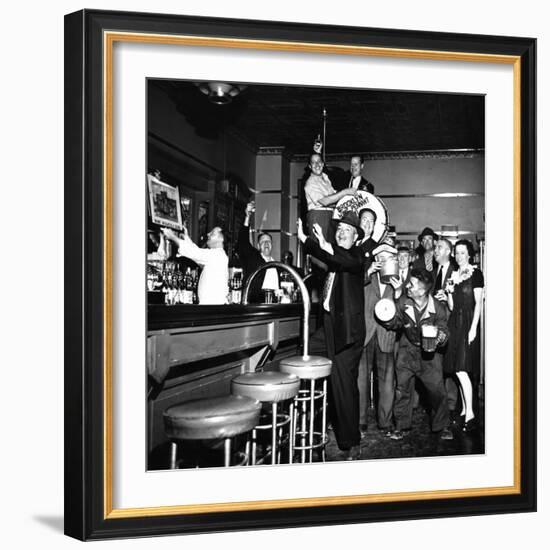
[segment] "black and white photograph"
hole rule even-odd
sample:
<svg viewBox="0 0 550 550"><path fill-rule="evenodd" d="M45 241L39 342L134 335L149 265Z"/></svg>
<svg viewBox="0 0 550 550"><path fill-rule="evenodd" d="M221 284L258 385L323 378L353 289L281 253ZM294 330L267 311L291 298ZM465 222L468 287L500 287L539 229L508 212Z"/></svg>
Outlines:
<svg viewBox="0 0 550 550"><path fill-rule="evenodd" d="M147 110L145 191L148 195L146 247L147 353L147 470L159 470L300 464L485 454L485 298L487 282L485 234L485 98L483 94L444 93L148 78L146 84Z"/></svg>

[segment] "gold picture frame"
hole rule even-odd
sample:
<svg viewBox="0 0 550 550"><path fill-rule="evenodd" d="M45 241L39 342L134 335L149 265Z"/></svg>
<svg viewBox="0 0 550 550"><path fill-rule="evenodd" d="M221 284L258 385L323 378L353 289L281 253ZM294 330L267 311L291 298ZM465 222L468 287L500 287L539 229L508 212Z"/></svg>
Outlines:
<svg viewBox="0 0 550 550"><path fill-rule="evenodd" d="M342 523L388 519L535 510L535 467L534 459L535 379L535 277L534 207L535 181L533 161L535 148L534 95L534 39L346 28L157 15L92 11L87 10L66 16L66 226L74 242L66 245L66 262L86 258L74 280L67 283L66 302L75 305L66 323L66 443L66 534L81 539L91 539L264 527ZM511 65L514 84L514 257L523 259L514 263L514 480L512 486L346 496L334 496L116 509L113 504L113 222L114 178L113 135L114 46L119 43L262 50L274 52L381 57ZM90 304L92 292L104 296L99 306ZM90 209L86 216L73 208L80 201ZM82 244L74 243L75 227L83 234ZM73 149L75 139L86 154ZM83 124L82 112L91 124Z"/></svg>

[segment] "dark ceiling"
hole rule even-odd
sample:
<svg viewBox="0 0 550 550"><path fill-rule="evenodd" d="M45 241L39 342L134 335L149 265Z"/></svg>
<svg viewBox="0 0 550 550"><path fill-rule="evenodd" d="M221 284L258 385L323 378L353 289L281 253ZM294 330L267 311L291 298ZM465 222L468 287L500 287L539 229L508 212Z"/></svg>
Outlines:
<svg viewBox="0 0 550 550"><path fill-rule="evenodd" d="M306 155L311 152L314 139L322 131L323 109L327 112L327 128L326 153L330 155L357 152L394 152L484 148L484 96L328 88L266 85L250 85L228 105L214 105L192 82L163 80L149 83L163 89L200 136L215 138L226 128L238 134L253 147L286 147L292 155Z"/></svg>

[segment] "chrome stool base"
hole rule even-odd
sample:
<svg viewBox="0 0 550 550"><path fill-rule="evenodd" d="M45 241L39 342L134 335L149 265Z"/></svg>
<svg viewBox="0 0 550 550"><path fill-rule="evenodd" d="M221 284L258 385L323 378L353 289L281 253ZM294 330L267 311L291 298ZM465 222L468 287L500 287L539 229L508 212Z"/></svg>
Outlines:
<svg viewBox="0 0 550 550"><path fill-rule="evenodd" d="M297 375L302 381L302 387L295 398L293 425L294 449L300 451L302 464L306 462L306 454L308 454L308 461L313 463L313 449L321 449L321 460L325 462L325 448L328 441L327 430L327 379L331 372L332 360L318 356L298 356L280 361L280 371ZM317 400L321 400L320 410L321 414L321 431L315 430L316 404ZM317 380L322 381L322 385L320 389L316 387ZM314 440L318 434L317 442Z"/></svg>

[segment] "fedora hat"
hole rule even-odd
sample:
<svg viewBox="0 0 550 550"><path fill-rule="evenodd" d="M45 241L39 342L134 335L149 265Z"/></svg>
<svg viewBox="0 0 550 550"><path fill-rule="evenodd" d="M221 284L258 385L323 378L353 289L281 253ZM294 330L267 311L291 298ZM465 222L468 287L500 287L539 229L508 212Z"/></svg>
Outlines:
<svg viewBox="0 0 550 550"><path fill-rule="evenodd" d="M425 227L422 231L418 236L418 240L422 242L423 237L428 236L432 236L433 239L436 240L438 239L438 235L429 227Z"/></svg>
<svg viewBox="0 0 550 550"><path fill-rule="evenodd" d="M353 227L357 229L358 235L358 241L362 240L364 237L364 232L359 223L359 218L357 214L351 210L347 210L341 218L338 219L334 218L331 220L334 226L335 230L339 223L344 223Z"/></svg>

